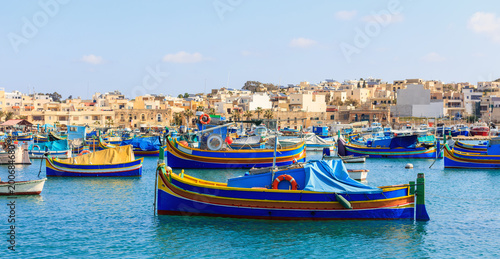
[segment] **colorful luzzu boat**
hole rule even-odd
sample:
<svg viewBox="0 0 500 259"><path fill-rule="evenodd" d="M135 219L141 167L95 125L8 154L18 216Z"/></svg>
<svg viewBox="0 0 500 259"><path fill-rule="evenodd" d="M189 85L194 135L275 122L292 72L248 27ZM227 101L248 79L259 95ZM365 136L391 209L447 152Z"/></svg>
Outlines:
<svg viewBox="0 0 500 259"><path fill-rule="evenodd" d="M36 143L31 144L28 149L29 155L31 159L41 159L45 157L45 154L49 154L53 157L63 158L67 158L72 156L72 151L68 144L68 140L64 140L50 141L46 142Z"/></svg>
<svg viewBox="0 0 500 259"><path fill-rule="evenodd" d="M434 159L437 157L442 158L439 141L436 146L432 145L422 145L417 142L418 136L414 135L410 136L399 136L388 139L380 140L381 144L376 140L369 145L362 145L350 143L346 143L344 139L339 136L338 143L338 153L342 156L368 156L371 158L423 158Z"/></svg>
<svg viewBox="0 0 500 259"><path fill-rule="evenodd" d="M181 143L175 139L168 137L166 146L168 163L170 167L175 168L237 168L268 167L273 165L274 149L238 150L207 150L190 147ZM276 166L282 166L289 165L295 162L304 162L306 157L305 144L304 142L285 148L277 149L276 156Z"/></svg>
<svg viewBox="0 0 500 259"><path fill-rule="evenodd" d="M33 139L33 134L29 133L17 133L13 135L13 139L19 141L32 141Z"/></svg>
<svg viewBox="0 0 500 259"><path fill-rule="evenodd" d="M480 153L464 152L452 149L447 145L445 145L444 152L444 168L460 168L483 169L496 169L500 168L500 143L498 143L500 140L496 140L490 140L487 149L486 153Z"/></svg>
<svg viewBox="0 0 500 259"><path fill-rule="evenodd" d="M98 177L119 176L142 176L142 166L143 158L135 159L132 149L132 146L128 145L129 146L120 146L112 149L108 149L91 153L68 159L61 159L53 158L49 155L46 160L46 176L52 176Z"/></svg>
<svg viewBox="0 0 500 259"><path fill-rule="evenodd" d="M357 182L349 177L343 163L339 160L299 163L277 171L228 179L228 184L208 181L189 176L183 173L179 175L173 172L171 168L162 163L164 150L160 150L160 163L157 170L156 208L159 215L195 215L261 219L300 220L371 219L413 219L425 221L429 219L425 206L425 199L424 174L418 174L417 185L413 181L408 184L375 188ZM415 186L417 186L418 195L416 195Z"/></svg>
<svg viewBox="0 0 500 259"><path fill-rule="evenodd" d="M486 154L487 152L487 146L488 142L486 141L485 141L481 144L472 144L464 143L460 141L456 141L454 144L453 149L457 151L463 152L474 153Z"/></svg>

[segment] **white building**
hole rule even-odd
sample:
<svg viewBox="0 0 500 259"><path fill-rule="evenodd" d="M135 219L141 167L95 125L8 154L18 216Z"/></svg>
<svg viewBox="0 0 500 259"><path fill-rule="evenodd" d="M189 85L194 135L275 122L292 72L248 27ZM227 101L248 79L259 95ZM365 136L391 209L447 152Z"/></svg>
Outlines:
<svg viewBox="0 0 500 259"><path fill-rule="evenodd" d="M409 84L406 89L401 89L397 91L397 104L391 107L391 112L394 116L399 117L443 117L444 113L443 102L442 100L438 100L434 102L431 102L429 89L424 89L424 86L420 84Z"/></svg>
<svg viewBox="0 0 500 259"><path fill-rule="evenodd" d="M470 115L474 114L474 107L476 103L480 102L482 95L482 93L475 92L475 88L470 88L466 87L468 88L462 88L462 92L464 96L464 104L465 112Z"/></svg>

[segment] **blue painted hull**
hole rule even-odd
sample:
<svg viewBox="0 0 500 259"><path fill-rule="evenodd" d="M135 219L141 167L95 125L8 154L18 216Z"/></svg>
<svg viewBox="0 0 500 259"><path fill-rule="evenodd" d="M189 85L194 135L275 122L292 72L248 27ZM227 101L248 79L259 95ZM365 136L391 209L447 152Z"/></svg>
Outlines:
<svg viewBox="0 0 500 259"><path fill-rule="evenodd" d="M158 193L158 214L169 215L195 215L206 216L229 217L241 218L264 219L287 220L330 220L353 219L414 219L414 208L396 208L388 209L382 208L362 210L307 210L285 209L261 208L249 208L233 206L225 206L193 201L171 195L161 190Z"/></svg>
<svg viewBox="0 0 500 259"><path fill-rule="evenodd" d="M273 158L274 150L267 149L261 150L244 150L212 151L196 149L183 146L176 141L168 138L166 147L167 153L167 165L173 168L248 168L269 167L273 165ZM304 143L292 147L278 150L276 156L276 165L281 166L293 164L294 159L298 162L305 162L306 154Z"/></svg>

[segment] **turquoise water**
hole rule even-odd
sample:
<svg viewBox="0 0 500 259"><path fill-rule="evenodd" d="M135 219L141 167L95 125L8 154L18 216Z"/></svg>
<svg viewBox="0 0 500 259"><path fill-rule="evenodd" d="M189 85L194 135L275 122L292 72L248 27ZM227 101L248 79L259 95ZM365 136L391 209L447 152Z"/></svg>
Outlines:
<svg viewBox="0 0 500 259"><path fill-rule="evenodd" d="M366 164L347 164L350 169L370 169L367 185L376 186L406 183L415 179L418 172L426 172L426 203L431 222L395 221L333 221L307 222L252 220L203 217L155 216L153 210L154 188L156 158L145 158L143 178L48 178L41 196L17 197L16 216L16 252L7 251L9 224L7 218L9 212L6 203L12 199L0 196L0 230L3 236L0 240L0 258L11 257L21 258L86 257L254 257L305 257L350 258L383 257L389 258L412 257L499 257L500 208L500 170L443 170L443 160L438 160L430 170L431 160L407 160L367 159ZM244 175L244 170L186 170L185 173L208 180L224 181L229 177ZM41 161L36 161L30 166L17 166L17 179L36 179ZM6 180L7 166L0 166L0 177ZM320 158L320 153L308 152L310 160ZM404 169L404 165L409 162L414 163L414 169ZM42 176L46 173L43 165Z"/></svg>

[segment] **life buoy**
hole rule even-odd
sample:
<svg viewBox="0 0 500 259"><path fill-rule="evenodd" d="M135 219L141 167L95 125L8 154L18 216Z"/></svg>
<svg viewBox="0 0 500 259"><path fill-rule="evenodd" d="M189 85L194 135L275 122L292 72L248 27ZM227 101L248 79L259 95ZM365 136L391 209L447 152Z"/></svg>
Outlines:
<svg viewBox="0 0 500 259"><path fill-rule="evenodd" d="M272 189L278 189L278 185L280 182L285 180L290 182L292 189L293 190L297 190L297 183L293 177L289 175L286 174L278 176L278 177L274 180L272 185Z"/></svg>
<svg viewBox="0 0 500 259"><path fill-rule="evenodd" d="M207 146L210 150L215 151L220 150L223 144L223 141L221 136L217 134L213 134L209 136L207 140Z"/></svg>
<svg viewBox="0 0 500 259"><path fill-rule="evenodd" d="M86 155L84 154L88 154L92 153L88 150L84 150L82 151L77 155L79 156Z"/></svg>
<svg viewBox="0 0 500 259"><path fill-rule="evenodd" d="M202 124L206 124L210 123L211 118L210 117L208 114L202 114L199 119Z"/></svg>
<svg viewBox="0 0 500 259"><path fill-rule="evenodd" d="M32 150L34 150L35 147L39 148L38 149L39 152L41 150L39 146L37 145L33 145L31 149Z"/></svg>

